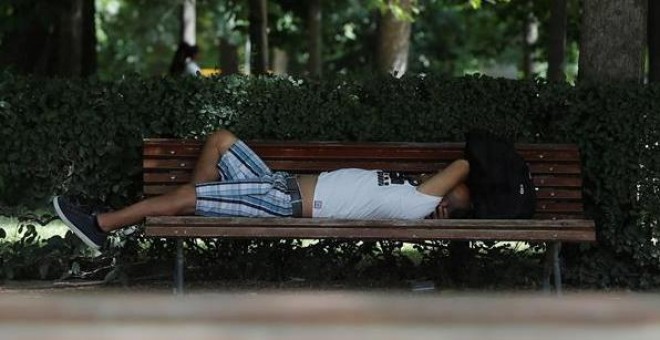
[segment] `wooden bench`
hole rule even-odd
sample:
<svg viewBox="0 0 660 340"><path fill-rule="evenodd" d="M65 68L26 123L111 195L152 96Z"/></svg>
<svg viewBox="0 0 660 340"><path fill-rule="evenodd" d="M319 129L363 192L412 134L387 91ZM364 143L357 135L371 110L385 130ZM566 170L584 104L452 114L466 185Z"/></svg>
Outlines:
<svg viewBox="0 0 660 340"><path fill-rule="evenodd" d="M166 217L147 217L145 224L145 236L177 239L177 256L175 268L175 291L181 293L183 288L183 239L192 237L225 238L282 238L321 239L330 238L363 240L367 239L412 241L427 240L490 240L547 242L545 273L543 283L546 290L550 289L550 274L554 271L554 282L557 293L561 293L561 276L558 258L561 242L596 242L594 221L584 219L581 187L582 183L579 151L575 145L526 144L516 146L520 154L529 162L537 189L537 212L533 219L525 220L367 220L288 218L219 218L188 216ZM247 142L272 169L294 173L314 173L341 168L383 169L414 174L434 173L462 155L463 143L370 143L302 142L256 142ZM145 196L160 195L188 182L202 146L203 141L172 139L145 139L143 163Z"/></svg>

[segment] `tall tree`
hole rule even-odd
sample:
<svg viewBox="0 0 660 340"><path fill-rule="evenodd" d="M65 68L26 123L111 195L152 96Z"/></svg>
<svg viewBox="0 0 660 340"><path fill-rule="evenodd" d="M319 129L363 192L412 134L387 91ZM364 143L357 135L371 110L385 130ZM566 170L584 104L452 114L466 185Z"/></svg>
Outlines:
<svg viewBox="0 0 660 340"><path fill-rule="evenodd" d="M59 37L57 47L57 61L58 59L56 74L64 76L79 76L82 72L82 38L83 16L83 0L71 0L65 1L60 15L59 28Z"/></svg>
<svg viewBox="0 0 660 340"><path fill-rule="evenodd" d="M16 72L25 73L31 73L35 72L35 67L40 59L44 57L43 48L47 42L48 28L51 24L52 18L47 16L39 15L48 12L42 8L50 4L42 5L28 1L15 1L11 4L11 15L6 14L1 18L0 22L3 26L2 38L0 48L0 66L13 68Z"/></svg>
<svg viewBox="0 0 660 340"><path fill-rule="evenodd" d="M646 24L646 0L583 0L583 14L581 30L580 53L578 79L582 81L634 81L639 82L643 79L645 43L647 25Z"/></svg>
<svg viewBox="0 0 660 340"><path fill-rule="evenodd" d="M274 47L272 50L271 70L273 74L280 75L288 74L289 70L289 55L287 51L278 47Z"/></svg>
<svg viewBox="0 0 660 340"><path fill-rule="evenodd" d="M377 65L377 70L382 73L390 73L397 77L401 76L407 71L408 65L408 59L410 44L412 9L412 0L387 0L381 11L378 23L378 44L376 53Z"/></svg>
<svg viewBox="0 0 660 340"><path fill-rule="evenodd" d="M95 15L96 15L95 0L83 0L82 39L81 76L89 76L95 74L97 69L97 52L96 48L97 44Z"/></svg>
<svg viewBox="0 0 660 340"><path fill-rule="evenodd" d="M566 0L552 0L552 4L549 28L548 51L548 64L547 79L556 82L561 82L565 80L565 60L566 40L567 18L567 4Z"/></svg>
<svg viewBox="0 0 660 340"><path fill-rule="evenodd" d="M181 42L186 43L191 46L196 46L196 0L183 0L181 7Z"/></svg>
<svg viewBox="0 0 660 340"><path fill-rule="evenodd" d="M86 76L94 73L96 68L96 29L94 19L95 14L94 0L72 0L52 2L30 1L22 0L12 3L12 15L10 25L11 29L5 31L0 52L0 65L10 66L20 73L38 74L48 76Z"/></svg>
<svg viewBox="0 0 660 340"><path fill-rule="evenodd" d="M238 73L239 69L239 65L238 46L232 43L231 41L224 37L219 37L219 57L220 67L223 75L227 75L234 74Z"/></svg>
<svg viewBox="0 0 660 340"><path fill-rule="evenodd" d="M648 28L647 32L648 36L649 72L648 77L649 82L660 82L660 1L656 0L649 0L648 5Z"/></svg>
<svg viewBox="0 0 660 340"><path fill-rule="evenodd" d="M322 21L321 0L308 0L308 7L307 17L308 29L309 56L308 65L308 70L311 76L320 77L322 73Z"/></svg>
<svg viewBox="0 0 660 340"><path fill-rule="evenodd" d="M534 55L535 45L538 39L538 26L539 24L537 19L533 12L533 8L531 0L528 0L526 6L527 9L524 14L523 27L523 40L522 38L523 46L522 71L524 79L530 79L533 77L534 69Z"/></svg>
<svg viewBox="0 0 660 340"><path fill-rule="evenodd" d="M266 74L269 68L268 45L268 30L267 4L266 0L249 0L249 32L251 49L250 56L251 74Z"/></svg>

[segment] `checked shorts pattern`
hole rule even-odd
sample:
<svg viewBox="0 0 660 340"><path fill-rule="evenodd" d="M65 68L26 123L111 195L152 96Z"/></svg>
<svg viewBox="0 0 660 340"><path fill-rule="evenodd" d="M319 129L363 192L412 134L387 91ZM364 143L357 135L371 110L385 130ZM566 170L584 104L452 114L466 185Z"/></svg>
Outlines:
<svg viewBox="0 0 660 340"><path fill-rule="evenodd" d="M217 182L201 183L196 185L196 214L203 216L263 217L283 217L292 215L291 198L287 191L286 179L289 175L283 172L272 172L259 156L242 141L237 140L220 159L217 166L222 180Z"/></svg>

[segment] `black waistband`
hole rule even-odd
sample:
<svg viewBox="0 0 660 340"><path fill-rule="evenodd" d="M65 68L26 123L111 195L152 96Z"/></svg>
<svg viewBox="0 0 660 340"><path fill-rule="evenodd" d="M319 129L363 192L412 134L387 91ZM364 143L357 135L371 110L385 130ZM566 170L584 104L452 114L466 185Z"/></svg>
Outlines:
<svg viewBox="0 0 660 340"><path fill-rule="evenodd" d="M295 176L287 177L286 183L287 181L287 186L288 192L291 198L292 214L293 217L302 217L302 201L299 187L297 179Z"/></svg>

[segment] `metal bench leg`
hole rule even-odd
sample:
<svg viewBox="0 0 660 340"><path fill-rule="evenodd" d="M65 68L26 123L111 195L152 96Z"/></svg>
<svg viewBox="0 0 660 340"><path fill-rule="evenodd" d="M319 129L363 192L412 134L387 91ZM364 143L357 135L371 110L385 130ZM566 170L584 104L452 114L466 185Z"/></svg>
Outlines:
<svg viewBox="0 0 660 340"><path fill-rule="evenodd" d="M544 266L543 287L543 291L546 293L550 293L551 287L550 280L550 276L554 274L554 284L555 290L557 295L560 296L562 292L561 273L560 265L559 260L559 255L561 248L561 242L547 242L546 245L546 257Z"/></svg>
<svg viewBox="0 0 660 340"><path fill-rule="evenodd" d="M174 293L177 295L183 295L184 270L184 260L183 239L178 237L176 240L176 257L175 262L174 285Z"/></svg>
<svg viewBox="0 0 660 340"><path fill-rule="evenodd" d="M553 246L548 242L546 242L546 246L544 266L542 282L542 285L544 293L549 294L551 289L550 284L550 276L552 275L553 267L553 261L554 257L552 253L553 251Z"/></svg>
<svg viewBox="0 0 660 340"><path fill-rule="evenodd" d="M557 296L562 296L562 287L561 272L559 258L559 254L561 250L561 242L555 242L552 244L553 252L552 250L553 255L554 275L554 283Z"/></svg>

